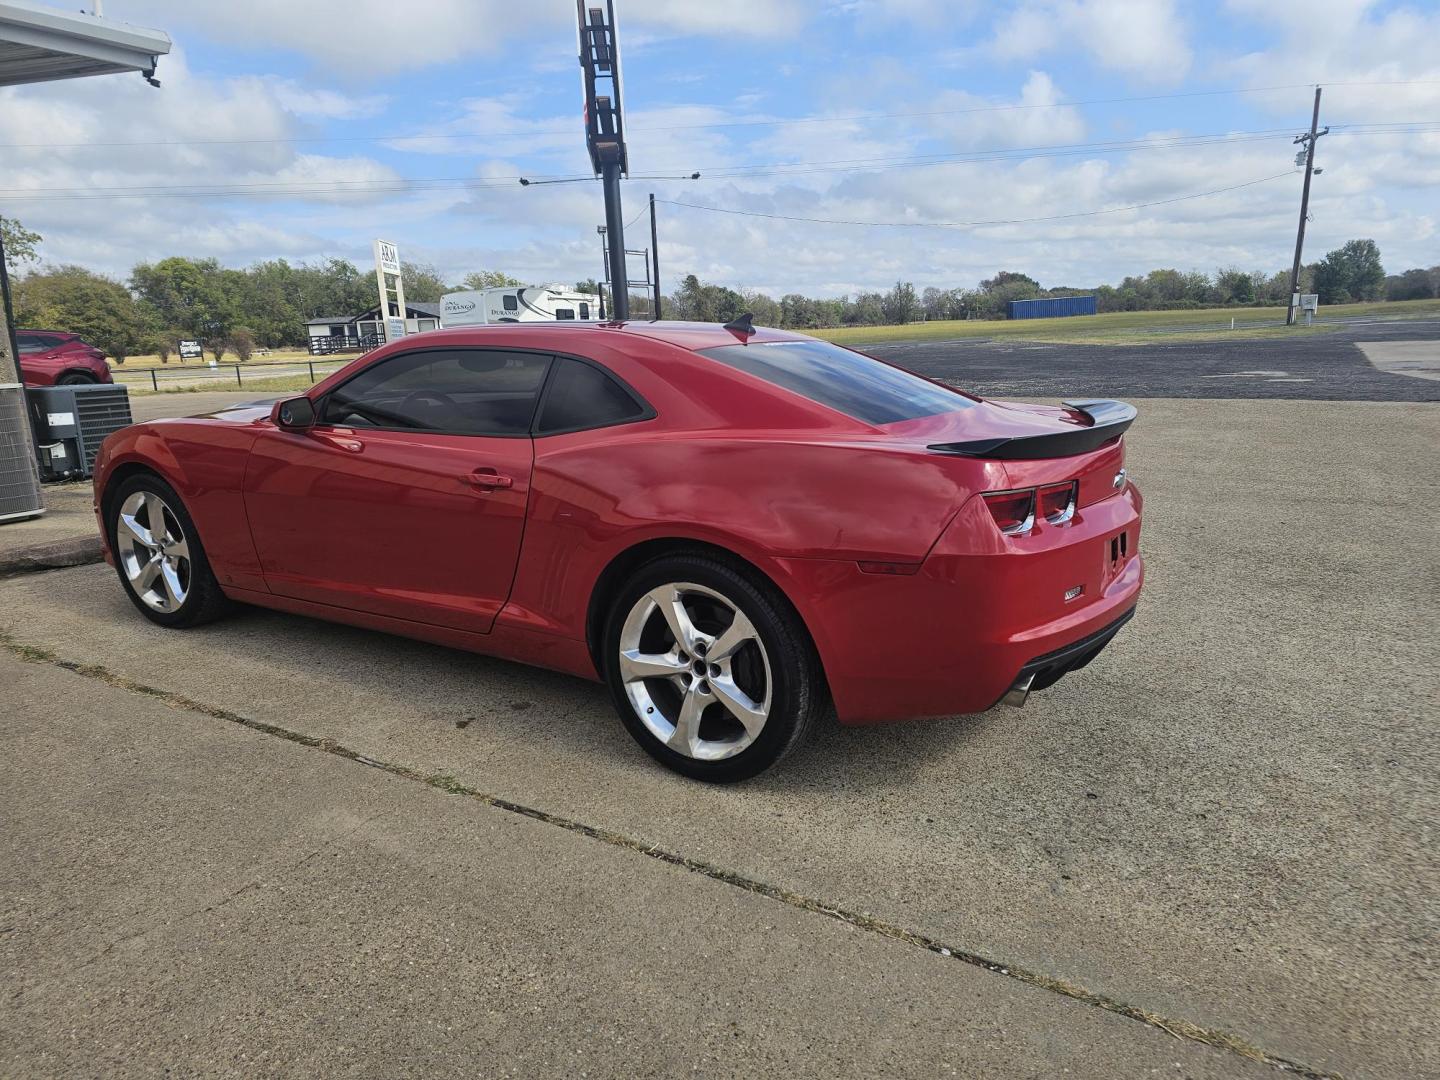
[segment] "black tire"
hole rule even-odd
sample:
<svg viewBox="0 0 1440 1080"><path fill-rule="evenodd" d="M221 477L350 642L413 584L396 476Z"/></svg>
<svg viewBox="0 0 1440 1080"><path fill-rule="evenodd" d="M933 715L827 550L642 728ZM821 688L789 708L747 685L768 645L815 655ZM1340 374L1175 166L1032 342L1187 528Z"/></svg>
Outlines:
<svg viewBox="0 0 1440 1080"><path fill-rule="evenodd" d="M95 384L99 381L91 375L81 372L70 372L59 377L56 381L56 385L66 386L77 385L88 385Z"/></svg>
<svg viewBox="0 0 1440 1080"><path fill-rule="evenodd" d="M829 710L829 697L818 655L802 620L775 587L746 565L698 553L663 556L641 566L616 593L607 619L603 643L603 669L615 706L626 728L643 749L664 766L689 777L717 784L749 779L774 765L801 742L812 724ZM632 610L652 590L674 583L691 583L713 591L750 620L768 663L768 716L748 747L719 760L702 760L674 750L647 726L631 699L621 674L621 636ZM700 727L715 724L715 709L721 724L734 720L719 702L706 707ZM665 640L674 644L673 633Z"/></svg>
<svg viewBox="0 0 1440 1080"><path fill-rule="evenodd" d="M106 501L106 519L107 539L115 556L116 570L125 593L140 612L154 623L169 628L188 628L213 621L230 611L234 604L224 594L210 567L194 523L178 493L166 482L155 474L143 473L126 478ZM158 610L143 599L130 580L122 553L119 525L121 513L127 502L135 493L147 493L159 497L179 528L188 549L188 572L185 577L186 590L183 601L169 611Z"/></svg>

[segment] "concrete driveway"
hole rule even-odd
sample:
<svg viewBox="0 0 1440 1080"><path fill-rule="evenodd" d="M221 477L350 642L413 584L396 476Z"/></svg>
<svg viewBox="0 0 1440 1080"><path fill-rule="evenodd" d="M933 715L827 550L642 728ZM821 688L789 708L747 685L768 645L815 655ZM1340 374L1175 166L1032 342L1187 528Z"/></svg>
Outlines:
<svg viewBox="0 0 1440 1080"><path fill-rule="evenodd" d="M707 788L660 771L627 739L598 685L357 630L253 610L193 633L168 633L139 619L104 566L66 570L0 582L4 685L20 687L5 713L0 958L15 993L0 1003L0 1073L66 1073L78 1065L239 1072L702 1074L1087 1076L1394 1075L1435 1075L1437 846L1437 511L1432 478L1440 416L1435 405L1148 400L1132 433L1129 465L1145 491L1150 582L1138 616L1099 661L1016 710L875 729L830 729L780 769L742 787Z"/></svg>

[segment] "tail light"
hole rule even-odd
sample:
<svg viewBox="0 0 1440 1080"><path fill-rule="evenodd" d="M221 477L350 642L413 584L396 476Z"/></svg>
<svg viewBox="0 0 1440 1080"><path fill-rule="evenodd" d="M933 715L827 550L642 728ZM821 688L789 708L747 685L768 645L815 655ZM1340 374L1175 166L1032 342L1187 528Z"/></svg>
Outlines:
<svg viewBox="0 0 1440 1080"><path fill-rule="evenodd" d="M1035 490L984 494L983 498L997 525L1004 534L1013 535L1028 532L1034 525Z"/></svg>
<svg viewBox="0 0 1440 1080"><path fill-rule="evenodd" d="M1076 507L1078 481L1070 481L1065 483L1045 486L1038 489L1038 513L1048 524L1059 525L1067 523L1073 518Z"/></svg>

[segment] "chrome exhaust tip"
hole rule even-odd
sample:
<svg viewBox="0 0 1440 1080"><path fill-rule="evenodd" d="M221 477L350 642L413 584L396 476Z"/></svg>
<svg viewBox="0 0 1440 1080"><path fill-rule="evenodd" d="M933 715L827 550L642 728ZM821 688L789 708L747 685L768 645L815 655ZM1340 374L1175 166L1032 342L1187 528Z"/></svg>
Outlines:
<svg viewBox="0 0 1440 1080"><path fill-rule="evenodd" d="M1032 673L1024 675L1016 681L1002 699L1002 703L1008 706L1019 708L1024 706L1028 697L1035 675Z"/></svg>

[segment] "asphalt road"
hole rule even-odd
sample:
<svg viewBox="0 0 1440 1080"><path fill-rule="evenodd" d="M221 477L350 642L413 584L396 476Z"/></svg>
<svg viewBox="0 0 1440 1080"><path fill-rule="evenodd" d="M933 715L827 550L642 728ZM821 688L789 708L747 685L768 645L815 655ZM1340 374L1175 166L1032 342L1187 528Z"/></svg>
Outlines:
<svg viewBox="0 0 1440 1080"><path fill-rule="evenodd" d="M1348 321L1342 329L1292 338L1277 337L1168 343L1162 334L1152 343L1125 346L1039 343L967 339L947 342L912 342L858 347L894 363L989 397L1014 398L1112 397L1124 399L1159 397L1216 399L1243 398L1355 401L1440 401L1440 384L1378 369L1367 358L1356 342L1440 341L1440 319L1398 321Z"/></svg>
<svg viewBox="0 0 1440 1080"><path fill-rule="evenodd" d="M0 998L0 1074L42 1075L162 1061L182 1072L476 1073L712 1074L1052 1076L1251 1076L1257 1057L1355 1078L1440 1075L1433 943L1439 936L1440 740L1436 740L1440 503L1433 496L1440 413L1424 404L1147 400L1130 438L1130 466L1146 494L1148 585L1138 616L1099 660L1015 710L879 728L827 730L780 769L741 787L707 788L659 770L627 738L598 685L416 643L257 610L181 635L140 620L105 566L0 581L6 702L0 776L0 968L16 991Z"/></svg>

